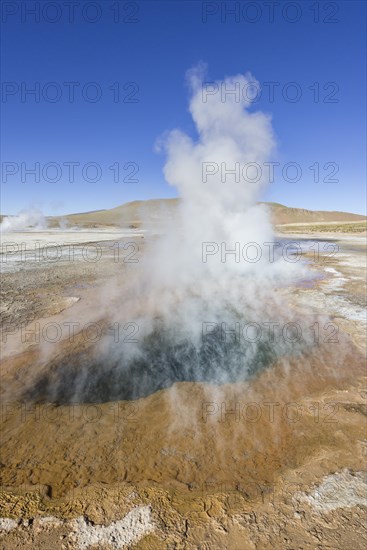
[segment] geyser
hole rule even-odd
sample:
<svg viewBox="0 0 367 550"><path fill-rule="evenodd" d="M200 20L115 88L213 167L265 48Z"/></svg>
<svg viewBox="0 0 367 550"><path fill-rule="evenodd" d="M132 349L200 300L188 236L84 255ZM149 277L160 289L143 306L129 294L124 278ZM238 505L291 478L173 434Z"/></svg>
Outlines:
<svg viewBox="0 0 367 550"><path fill-rule="evenodd" d="M56 369L58 374L46 374L32 393L44 398L96 400L133 399L183 380L222 383L243 380L269 365L283 355L293 355L312 344L311 337L277 342L266 339L234 342L222 339L215 330L210 338L203 338L204 323L234 327L236 323L278 323L282 325L296 320L296 313L291 309L279 288L290 284L304 272L299 265L285 261L281 255L271 262L265 253L255 262L242 259L239 263L231 252L237 244L253 243L260 246L273 244L273 232L267 209L256 201L267 182L265 174L255 183L225 179L218 170L203 182L203 164L208 163L229 167L251 163L264 164L273 157L275 143L270 116L255 110L246 98L228 94L223 101L222 93L202 94L204 70L200 67L187 74L191 90L190 111L198 133L195 139L178 130L171 131L158 145L167 155L164 173L168 183L176 187L182 199L175 219L167 220L162 237L149 240L141 262L130 268L130 279L121 292L105 288L100 299L106 319L121 326L133 321L139 328L135 344L117 343L107 335L99 344L93 358L82 356ZM255 80L250 76L237 75L216 83L218 90L222 84L232 90L238 82L242 87ZM223 257L223 253L203 258L203 243L211 243L230 252Z"/></svg>

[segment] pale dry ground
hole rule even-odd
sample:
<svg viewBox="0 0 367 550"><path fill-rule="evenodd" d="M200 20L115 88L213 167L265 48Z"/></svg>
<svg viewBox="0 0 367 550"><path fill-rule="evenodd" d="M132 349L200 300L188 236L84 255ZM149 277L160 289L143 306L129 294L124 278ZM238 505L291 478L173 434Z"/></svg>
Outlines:
<svg viewBox="0 0 367 550"><path fill-rule="evenodd" d="M2 510L3 548L102 548L130 547L143 549L184 548L249 550L254 549L364 549L367 537L362 523L366 517L365 486L362 474L366 458L366 390L364 382L365 330L365 271L363 238L340 234L322 236L322 242L337 244L340 248L333 256L321 246L318 258L304 247L311 268L323 277L291 290L294 307L307 311L329 312L339 341L329 341L330 332L322 333L321 343L301 359L289 358L258 376L251 383L228 385L220 388L186 381L133 402L99 403L97 407L84 403L58 405L43 403L25 408L13 398L34 381L38 369L57 368L66 357L72 359L80 351L93 353L93 347L80 332L72 343L66 331L57 345L34 341L30 331L39 331L50 322L78 321L81 328L89 320L104 322L104 309L96 310L96 296L106 281L117 277L122 288L139 266L124 261L131 251L125 247L116 263L113 243L122 237L87 236L100 242L102 254L98 262L83 261L80 246L73 262L66 253L56 262L38 262L28 259L23 269L7 270L3 280L3 329L9 332L4 343L2 375L6 396L2 417ZM138 258L144 253L146 238L139 234L123 237L121 243L136 242ZM315 239L315 235L286 235L291 238ZM29 336L21 341L21 324ZM235 410L237 414L225 415L225 410ZM268 403L276 403L272 414Z"/></svg>

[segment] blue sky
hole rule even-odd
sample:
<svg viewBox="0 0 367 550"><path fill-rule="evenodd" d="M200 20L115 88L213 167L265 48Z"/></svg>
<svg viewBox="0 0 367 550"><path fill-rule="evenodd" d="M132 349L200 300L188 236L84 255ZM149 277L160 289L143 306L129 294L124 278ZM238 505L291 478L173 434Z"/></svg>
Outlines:
<svg viewBox="0 0 367 550"><path fill-rule="evenodd" d="M162 172L164 156L155 152L156 139L167 131L177 127L195 137L195 130L188 111L189 91L185 82L185 72L200 62L208 63L208 81L250 71L263 87L262 98L252 107L271 113L278 144L277 159L281 167L263 199L301 208L365 212L366 148L365 128L366 56L366 3L357 1L337 2L294 2L295 8L282 1L275 8L273 22L266 2L259 1L246 12L246 2L158 1L118 2L97 2L78 2L72 23L70 14L61 0L58 13L52 6L41 12L47 2L40 2L40 22L30 13L36 2L3 2L2 75L2 212L12 214L31 206L38 206L48 215L113 207L131 200L176 196L175 190L165 183ZM301 180L293 183L282 178L281 169L291 161L302 168ZM40 182L24 171L33 167L39 162ZM24 90L38 86L40 91L39 102ZM120 165L120 181L114 181L114 172L108 167ZM273 102L269 96L269 86L266 82L276 83ZM101 172L99 181L92 182L97 169L87 163L95 163ZM319 182L315 181L310 166L319 167ZM69 181L70 165L76 162L74 181ZM302 95L298 101L290 101L297 88ZM74 85L74 101L70 101L69 92ZM92 101L96 93L102 94L99 100ZM56 182L56 166L61 167ZM240 9L231 16L230 9ZM52 102L57 92L61 97Z"/></svg>

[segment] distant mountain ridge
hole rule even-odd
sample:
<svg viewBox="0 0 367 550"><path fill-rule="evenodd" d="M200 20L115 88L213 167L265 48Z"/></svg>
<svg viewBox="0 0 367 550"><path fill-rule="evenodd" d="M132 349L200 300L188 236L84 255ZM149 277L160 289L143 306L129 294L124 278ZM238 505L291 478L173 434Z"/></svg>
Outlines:
<svg viewBox="0 0 367 550"><path fill-rule="evenodd" d="M153 225L158 224L166 219L175 215L175 211L178 207L180 199L176 198L169 199L159 199L139 200L125 203L116 207L109 209L97 210L60 216L47 217L48 225L52 227L57 227L66 221L70 224L82 227L100 227L104 226L119 227L139 227L143 224ZM367 220L366 216L352 213L336 211L319 211L290 207L274 202L263 203L269 207L274 225L299 224L318 224L322 223L329 224L333 222L345 223L350 222L362 222ZM2 221L4 214L0 219Z"/></svg>
<svg viewBox="0 0 367 550"><path fill-rule="evenodd" d="M62 217L49 217L48 220L51 226L58 225L59 219L67 219L71 225L79 225L84 227L113 226L124 226L122 227L134 226L139 227L143 221L154 224L174 215L175 211L179 204L180 199L176 198L170 199L159 199L141 200L125 203L114 208L67 215ZM366 216L346 212L332 211L316 211L305 209L289 207L283 205L279 203L270 202L268 203L260 203L269 206L274 225L305 223L337 222L362 221L367 220Z"/></svg>
<svg viewBox="0 0 367 550"><path fill-rule="evenodd" d="M270 206L273 220L276 225L296 223L309 223L332 222L355 221L363 221L367 219L367 217L363 215L339 211L316 211L305 209L290 207L285 206L279 203L269 202L271 203L262 203Z"/></svg>

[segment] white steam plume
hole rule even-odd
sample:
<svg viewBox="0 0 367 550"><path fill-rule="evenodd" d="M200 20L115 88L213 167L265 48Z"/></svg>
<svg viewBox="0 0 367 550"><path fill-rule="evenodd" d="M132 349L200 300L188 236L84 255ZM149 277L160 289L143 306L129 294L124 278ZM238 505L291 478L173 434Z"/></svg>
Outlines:
<svg viewBox="0 0 367 550"><path fill-rule="evenodd" d="M5 216L0 226L0 231L4 233L15 231L34 229L38 230L47 228L47 221L45 217L41 211L37 208L30 208L30 209L21 211L18 215L14 216Z"/></svg>
<svg viewBox="0 0 367 550"><path fill-rule="evenodd" d="M266 182L265 176L257 182L222 180L220 171L204 182L202 177L203 163L208 162L231 169L237 162L242 167L249 162L261 165L270 160L275 144L270 117L262 112L251 112L249 102L229 94L223 103L220 93L203 97L201 71L190 71L189 78L192 93L190 111L196 126L198 137L195 141L179 130L172 131L162 144L168 156L164 171L167 181L178 189L181 199L177 217L166 224L165 234L148 247L129 287L119 299L119 310L116 312L116 300L107 301L106 313L121 325L132 320L139 326L138 345L119 347L106 340L104 348L107 357L114 356L117 370L137 377L140 388L161 374L169 380L173 370L179 379L204 379L219 382L242 378L267 363L269 352L264 340L247 343L236 350L226 346L220 335L219 341L203 342L203 323L213 323L213 333L218 336L222 322L229 329L233 329L236 322L245 323L282 322L291 322L295 316L284 302L283 295L277 288L286 286L304 273L302 268L283 259L269 261L268 249L263 244L273 242L273 232L267 208L256 203ZM233 250L238 242L242 245L255 242L262 250L261 258L255 262L242 260L236 263L234 255L227 255L222 262L220 251L203 262L203 242ZM239 75L217 83L232 90L237 82L242 87L255 79ZM295 353L297 346L278 344L277 353ZM138 372L147 368L149 372L145 381Z"/></svg>
<svg viewBox="0 0 367 550"><path fill-rule="evenodd" d="M224 164L230 169L238 162L242 168L248 162L262 164L271 159L275 143L270 117L260 112L252 112L248 101L228 95L225 102L221 102L221 94L212 94L203 99L200 72L190 71L191 94L190 109L197 131L196 141L177 129L169 133L163 145L168 158L163 171L167 181L178 189L181 199L176 218L167 221L164 234L157 238L148 237L142 260L124 271L124 279L113 288L110 281L101 294L95 315L107 319L121 330L119 342L112 335L100 340L96 361L91 364L89 356L73 372L74 381L71 386L67 368L61 369L66 382L59 387L52 383L52 391L63 398L95 400L134 399L181 380L202 381L221 383L244 380L283 356L301 354L304 346L312 345L310 331L305 341L277 339L275 344L267 328L272 322L280 326L297 320L297 312L290 307L285 297L285 288L305 272L299 264L289 263L280 256L271 261L264 243L273 243L273 232L267 208L256 203L266 182L265 176L258 182L222 180L220 171L204 182L202 176L203 162ZM254 262L228 255L222 260L220 252L203 261L202 248L206 241L233 250L236 244L256 243L262 249L262 256ZM240 75L217 83L233 89L235 81L244 86L254 78ZM233 345L232 338L236 323L240 325L240 339ZM243 337L243 327L251 324L246 338ZM261 326L262 334L259 340L256 325Z"/></svg>

